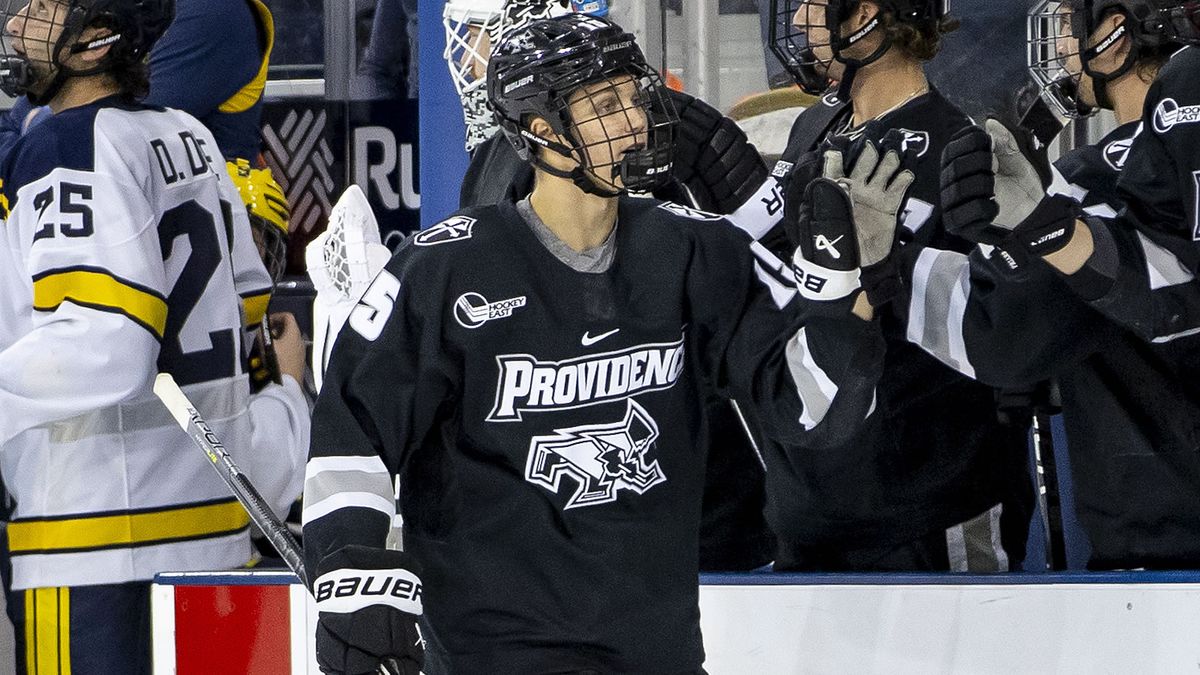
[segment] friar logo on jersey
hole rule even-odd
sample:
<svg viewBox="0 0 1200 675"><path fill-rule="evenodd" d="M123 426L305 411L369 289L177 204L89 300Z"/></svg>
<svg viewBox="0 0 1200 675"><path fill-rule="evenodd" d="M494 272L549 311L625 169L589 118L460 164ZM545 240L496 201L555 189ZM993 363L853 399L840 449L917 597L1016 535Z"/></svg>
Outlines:
<svg viewBox="0 0 1200 675"><path fill-rule="evenodd" d="M465 328L472 329L478 328L492 320L510 317L514 311L526 305L526 296L520 296L496 302L490 302L483 296L478 293L468 292L458 297L453 310L456 321Z"/></svg>
<svg viewBox="0 0 1200 675"><path fill-rule="evenodd" d="M499 369L494 407L486 419L490 422L506 422L521 421L523 413L565 410L625 399L644 392L667 389L675 385L684 367L684 346L682 337L675 342L639 345L620 350L560 361L541 361L528 354L500 355L496 357Z"/></svg>
<svg viewBox="0 0 1200 675"><path fill-rule="evenodd" d="M1166 133L1176 126L1182 124L1188 124L1200 122L1200 105L1180 107L1173 98L1167 98L1160 102L1155 111L1153 123L1156 130L1160 133Z"/></svg>
<svg viewBox="0 0 1200 675"><path fill-rule="evenodd" d="M476 219L465 216L456 216L434 225L414 236L414 243L419 246L432 246L452 242L467 240L471 238Z"/></svg>
<svg viewBox="0 0 1200 675"><path fill-rule="evenodd" d="M922 157L927 153L930 147L930 136L928 132L922 131L914 131L906 129L898 129L896 130L900 135L900 149L901 153L906 153L912 151L916 157Z"/></svg>
<svg viewBox="0 0 1200 675"><path fill-rule="evenodd" d="M674 214L684 217L696 220L709 221L717 221L722 220L723 216L691 208L686 206L671 202L665 202L659 205L660 208Z"/></svg>
<svg viewBox="0 0 1200 675"><path fill-rule="evenodd" d="M576 484L573 492L563 510L616 502L620 490L629 490L640 495L668 480L658 462L647 456L659 435L657 424L645 409L632 399L627 401L624 419L613 423L591 424L556 430L552 435L535 436L531 439L525 474L527 480L560 495L564 478L571 478Z"/></svg>

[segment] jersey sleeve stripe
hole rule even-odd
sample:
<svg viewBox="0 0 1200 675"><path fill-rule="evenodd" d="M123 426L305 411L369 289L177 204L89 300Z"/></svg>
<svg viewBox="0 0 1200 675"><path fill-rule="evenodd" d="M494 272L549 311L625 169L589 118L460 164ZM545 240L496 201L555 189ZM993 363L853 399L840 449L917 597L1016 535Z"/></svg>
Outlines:
<svg viewBox="0 0 1200 675"><path fill-rule="evenodd" d="M270 291L247 294L242 296L242 300L244 315L248 326L253 327L260 323L266 314L271 296Z"/></svg>
<svg viewBox="0 0 1200 675"><path fill-rule="evenodd" d="M307 498L302 515L302 524L307 525L333 512L348 508L365 508L380 512L387 516L390 523L395 515L395 500L390 495L386 498L374 492L344 492L332 495L322 500L310 502Z"/></svg>
<svg viewBox="0 0 1200 675"><path fill-rule="evenodd" d="M825 371L815 362L808 342L806 329L801 329L788 343L786 349L786 359L800 399L803 405L803 411L799 421L807 430L812 430L822 421L828 412L839 389Z"/></svg>
<svg viewBox="0 0 1200 675"><path fill-rule="evenodd" d="M220 536L246 529L250 521L245 509L233 498L220 502L124 513L66 518L19 520L11 522L8 527L10 549L13 555L55 552L60 553L98 550L117 547L145 546L169 542Z"/></svg>
<svg viewBox="0 0 1200 675"><path fill-rule="evenodd" d="M975 377L975 369L968 357L965 341L964 324L970 286L969 273L969 258L956 252L925 249L920 254L913 273L911 305L907 339L955 370L969 377Z"/></svg>
<svg viewBox="0 0 1200 675"><path fill-rule="evenodd" d="M381 458L377 456L329 456L311 458L306 465L306 471L308 478L325 471L357 471L367 473L376 473L388 475L389 473Z"/></svg>
<svg viewBox="0 0 1200 675"><path fill-rule="evenodd" d="M33 278L34 303L33 308L39 311L55 311L64 301L95 309L123 314L148 330L161 340L164 334L167 315L167 302L159 293L99 268L77 267L45 271Z"/></svg>
<svg viewBox="0 0 1200 675"><path fill-rule="evenodd" d="M341 492L352 492L375 495L386 501L393 499L392 483L386 474L368 473L357 471L324 471L316 474L309 472L304 483L304 493L306 500L317 503Z"/></svg>

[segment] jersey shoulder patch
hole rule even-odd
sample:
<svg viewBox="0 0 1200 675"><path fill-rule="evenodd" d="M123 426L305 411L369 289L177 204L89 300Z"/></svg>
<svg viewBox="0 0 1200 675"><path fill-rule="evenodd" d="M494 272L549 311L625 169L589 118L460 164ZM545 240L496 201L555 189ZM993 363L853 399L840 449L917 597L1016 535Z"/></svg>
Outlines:
<svg viewBox="0 0 1200 675"><path fill-rule="evenodd" d="M664 202L659 204L659 208L675 215L695 220L710 222L720 221L724 219L724 216L700 210L672 202Z"/></svg>
<svg viewBox="0 0 1200 675"><path fill-rule="evenodd" d="M428 228L416 234L414 238L414 245L427 247L443 244L465 241L472 238L474 227L477 222L475 218L463 215L455 215Z"/></svg>

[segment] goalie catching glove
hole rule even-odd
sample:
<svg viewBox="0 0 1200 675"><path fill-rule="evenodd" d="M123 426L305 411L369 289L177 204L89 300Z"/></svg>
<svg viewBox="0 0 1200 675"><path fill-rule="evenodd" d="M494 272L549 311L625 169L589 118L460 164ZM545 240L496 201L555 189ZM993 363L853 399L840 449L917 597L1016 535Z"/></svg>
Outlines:
<svg viewBox="0 0 1200 675"><path fill-rule="evenodd" d="M313 590L319 615L316 636L317 660L322 672L343 675L365 675L377 673L382 663L392 672L403 675L419 675L424 657L424 644L417 623L422 613L422 587L414 560L405 552L360 546L347 546L328 555L319 564Z"/></svg>
<svg viewBox="0 0 1200 675"><path fill-rule="evenodd" d="M1065 194L1065 181L1050 165L1043 151L1036 148L1029 133L1022 130L1012 131L996 119L988 119L983 128L972 126L960 130L947 145L942 156L941 193L943 221L948 232L972 242L996 246L1005 265L1013 272L1021 271L1033 256L1045 256L1060 250L1069 243L1074 232L1077 213L1077 203Z"/></svg>
<svg viewBox="0 0 1200 675"><path fill-rule="evenodd" d="M881 306L895 295L899 282L890 254L894 246L898 215L914 176L911 171L901 169L901 158L895 151L889 151L881 158L874 144L866 142L848 176L845 172L843 151L829 150L824 155L822 175L805 186L803 197L791 194L785 200L788 206L787 223L796 230L790 234L798 243L793 262L801 295L811 300L826 301L844 298L861 288L873 306Z"/></svg>

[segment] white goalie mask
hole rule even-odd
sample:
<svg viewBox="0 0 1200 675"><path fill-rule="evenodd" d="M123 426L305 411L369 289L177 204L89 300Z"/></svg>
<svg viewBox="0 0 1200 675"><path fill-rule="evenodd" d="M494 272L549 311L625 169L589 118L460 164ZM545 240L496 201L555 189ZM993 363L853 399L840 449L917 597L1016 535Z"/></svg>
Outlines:
<svg viewBox="0 0 1200 675"><path fill-rule="evenodd" d="M492 45L498 44L505 34L539 19L551 18L573 13L584 13L597 16L607 16L608 0L447 0L443 14L443 23L446 35L446 46L443 54L449 68L452 81L461 99L466 127L466 149L470 151L494 135L500 129L487 105L486 68Z"/></svg>

